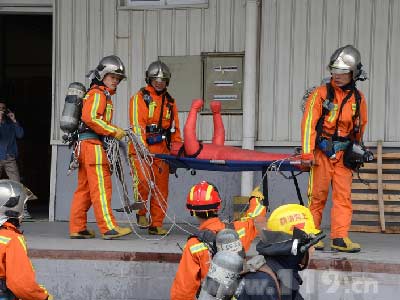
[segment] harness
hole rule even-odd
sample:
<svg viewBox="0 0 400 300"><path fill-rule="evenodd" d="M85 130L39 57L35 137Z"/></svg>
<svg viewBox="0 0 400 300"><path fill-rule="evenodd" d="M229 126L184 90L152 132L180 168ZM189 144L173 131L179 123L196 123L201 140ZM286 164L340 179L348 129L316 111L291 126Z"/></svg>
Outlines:
<svg viewBox="0 0 400 300"><path fill-rule="evenodd" d="M154 144L159 143L165 138L168 150L170 150L171 142L171 134L176 131L173 129L174 117L173 111L172 109L175 101L170 94L166 91L162 96L162 100L160 116L157 124L146 125L146 134L151 136L146 139L149 144ZM142 87L140 90L143 96L143 99L146 105L149 110L154 110L154 107L151 107L152 99L149 91ZM165 129L162 126L162 118L163 118L165 99L167 102L166 106L168 110L167 115L170 115L170 120L169 127Z"/></svg>
<svg viewBox="0 0 400 300"><path fill-rule="evenodd" d="M342 150L346 150L351 141L356 139L356 134L360 132L360 107L361 97L359 92L354 83L352 85L351 89L343 100L341 104L335 126L335 130L333 134L328 133L323 130L323 126L325 119L328 114L334 107L333 100L335 96L334 90L330 82L326 84L327 92L327 99L323 102L322 107L323 108L321 116L318 120L315 128L317 133L316 138L316 145L329 157L334 157L335 152ZM352 117L353 125L353 131L352 129L353 136L342 137L338 136L338 123L341 116L344 105L346 104L353 94L355 94L356 104L356 108L354 116Z"/></svg>

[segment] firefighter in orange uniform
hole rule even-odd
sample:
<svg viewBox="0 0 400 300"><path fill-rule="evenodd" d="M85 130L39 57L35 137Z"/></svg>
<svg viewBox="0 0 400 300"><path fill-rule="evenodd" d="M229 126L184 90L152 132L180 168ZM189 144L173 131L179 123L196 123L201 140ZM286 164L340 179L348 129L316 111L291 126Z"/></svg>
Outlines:
<svg viewBox="0 0 400 300"><path fill-rule="evenodd" d="M118 226L111 210L112 185L111 174L107 157L102 144L102 137L109 136L121 140L126 134L124 130L112 124L113 105L111 97L115 92L120 81L126 78L124 65L118 56L112 55L101 59L98 66L88 74L92 84L83 101L82 115L81 119L82 123L80 127L78 152L79 158L78 186L76 190L72 201L70 219L70 238L75 239L95 238L94 231L87 229L87 212L92 204L99 229L104 239L114 239L131 233L131 229Z"/></svg>
<svg viewBox="0 0 400 300"><path fill-rule="evenodd" d="M23 185L18 182L10 180L0 180L0 299L14 300L21 299L42 300L47 299L51 300L53 298L44 287L38 284L35 279L35 273L27 253L27 246L23 234L18 230L23 217L24 204L28 198L27 191Z"/></svg>
<svg viewBox="0 0 400 300"><path fill-rule="evenodd" d="M190 236L183 251L176 275L171 288L170 295L171 300L194 300L199 289L202 281L206 276L208 272L211 259L208 245L211 241L205 241L199 236ZM209 231L216 233L226 228L227 224L223 223L218 217L217 213L221 205L221 199L217 188L213 185L204 180L192 187L187 197L187 206L192 216L196 216L200 222L199 231ZM264 197L258 187L253 190L250 196L248 209L245 216L239 221L233 222L233 226L239 236L245 251L247 252L257 234L256 224L265 225L266 219L266 208L263 203Z"/></svg>
<svg viewBox="0 0 400 300"><path fill-rule="evenodd" d="M320 229L322 214L327 200L330 184L332 186L331 235L331 248L343 252L358 252L361 248L359 244L352 242L348 235L352 216L351 188L352 182L352 168L348 159L352 153L347 151L354 143L363 147L362 138L367 122L367 110L365 97L356 87L356 80L365 80L359 51L351 45L347 45L336 50L331 57L328 68L331 74L330 82L315 89L310 95L307 101L301 127L302 145L302 162L311 165L308 190L309 208L313 216L316 227ZM325 247L321 240L315 247L318 251Z"/></svg>
<svg viewBox="0 0 400 300"><path fill-rule="evenodd" d="M173 142L181 142L181 138L178 115L178 111L176 102L167 91L167 87L171 77L171 73L168 67L162 61L155 61L150 64L146 72L146 79L147 86L143 88L135 95L131 97L129 112L130 124L134 133L140 137L141 141L148 149L152 154L170 154L170 144ZM154 174L154 182L159 192L152 193L150 199L150 223L146 215L147 213L146 209L139 210L137 214L138 225L142 228L148 228L149 234L158 235L165 235L168 231L162 227L167 208L168 189L170 168L166 162L160 159L155 158L151 169L146 172ZM147 201L149 196L149 186L143 174L132 145L130 145L130 159L139 181L138 190L139 194L144 201Z"/></svg>

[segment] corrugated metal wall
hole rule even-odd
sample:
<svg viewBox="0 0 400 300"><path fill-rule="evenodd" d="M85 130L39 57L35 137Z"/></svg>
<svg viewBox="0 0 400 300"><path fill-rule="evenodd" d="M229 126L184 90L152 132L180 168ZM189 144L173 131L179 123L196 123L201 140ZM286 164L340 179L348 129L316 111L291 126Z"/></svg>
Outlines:
<svg viewBox="0 0 400 300"><path fill-rule="evenodd" d="M259 105L258 114L258 145L298 145L300 138L299 124L301 119L300 102L305 88L319 83L322 78L329 75L325 68L331 54L337 47L349 43L353 44L360 49L370 80L358 85L367 97L369 109L369 123L366 137L367 141L385 140L387 145L400 146L400 127L397 117L400 107L397 97L399 93L400 58L396 53L400 45L400 0L261 0ZM159 56L180 55L198 55L202 52L239 52L245 50L245 0L210 0L208 9L174 9L151 11L117 10L117 0L54 0L55 32L55 102L53 114L53 142L60 141L59 121L67 85L72 81L85 81L84 75L91 68L95 67L102 56L115 53L122 58L128 69L129 80L121 84L114 100L116 124L127 127L129 97L144 84L144 71L149 63ZM242 130L242 117L238 115L224 116L227 140L232 142L241 140ZM212 131L209 116L202 116L199 130L201 139L210 140ZM180 113L181 124L186 121L186 113Z"/></svg>
<svg viewBox="0 0 400 300"><path fill-rule="evenodd" d="M306 88L320 83L321 79L329 75L326 66L333 51L342 45L353 44L360 50L363 63L371 79L366 82L361 83L357 86L366 94L369 110L369 123L365 138L366 141L385 140L386 144L400 146L400 126L397 120L400 109L398 97L400 90L399 80L400 61L398 53L400 42L400 1L396 0L263 0L262 13L262 25L260 59L260 89L258 138L260 142L296 142L300 140L300 132L301 112L299 107L302 95Z"/></svg>
<svg viewBox="0 0 400 300"><path fill-rule="evenodd" d="M61 134L58 122L61 112L67 86L72 81L86 82L84 76L89 69L95 67L102 56L114 53L120 56L126 65L128 74L128 81L119 85L117 96L114 98L115 114L115 122L121 126L128 127L128 115L129 97L144 85L144 72L150 62L156 60L158 56L199 55L203 52L239 52L244 51L245 11L245 0L210 0L208 9L175 9L147 11L117 10L117 0L55 0L56 34L56 61L55 84L54 131L52 135L54 141L60 140ZM224 116L225 126L232 129L227 131L227 140L240 140L242 131L241 122L241 116ZM199 129L203 134L199 136L205 140L211 139L212 129L209 128L210 116L202 116ZM186 121L186 113L182 112L180 115L181 125Z"/></svg>

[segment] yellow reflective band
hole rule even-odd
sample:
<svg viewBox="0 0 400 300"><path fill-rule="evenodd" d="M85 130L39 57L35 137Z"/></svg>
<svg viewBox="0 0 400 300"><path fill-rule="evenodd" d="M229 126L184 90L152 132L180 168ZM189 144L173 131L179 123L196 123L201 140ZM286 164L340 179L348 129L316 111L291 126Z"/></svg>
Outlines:
<svg viewBox="0 0 400 300"><path fill-rule="evenodd" d="M132 128L135 134L137 134L140 138L143 144L145 144L145 142L142 135L141 129L139 125L138 118L138 108L139 110L138 101L138 95L135 95L132 107L133 124L133 128Z"/></svg>
<svg viewBox="0 0 400 300"><path fill-rule="evenodd" d="M193 201L194 197L193 198L194 194L195 186L193 186L190 191L190 195L189 198L192 202Z"/></svg>
<svg viewBox="0 0 400 300"><path fill-rule="evenodd" d="M334 104L334 107L332 111L330 111L328 119L328 122L333 122L335 120L338 108L338 105L336 104Z"/></svg>
<svg viewBox="0 0 400 300"><path fill-rule="evenodd" d="M91 117L92 121L101 127L105 130L111 132L111 133L116 131L117 130L113 127L108 125L106 122L102 120L97 118L97 112L99 107L100 99L100 94L96 93L94 95L94 100L91 112Z"/></svg>
<svg viewBox="0 0 400 300"><path fill-rule="evenodd" d="M238 234L240 239L241 238L244 237L246 232L245 229L246 228L242 228L238 230L237 231Z"/></svg>
<svg viewBox="0 0 400 300"><path fill-rule="evenodd" d="M205 250L209 250L208 249L205 245L204 243L197 243L199 244L192 245L189 249L192 254L194 254Z"/></svg>
<svg viewBox="0 0 400 300"><path fill-rule="evenodd" d="M95 145L96 168L96 172L98 184L99 193L102 212L103 217L108 229L111 230L114 228L111 218L109 214L109 210L107 200L107 196L105 187L104 182L104 177L102 165L102 146L100 145Z"/></svg>
<svg viewBox="0 0 400 300"><path fill-rule="evenodd" d="M305 126L303 140L303 153L310 153L311 149L311 144L310 140L311 136L311 132L312 128L311 129L313 117L313 109L317 96L317 92L314 92L309 109L308 108L308 113Z"/></svg>
<svg viewBox="0 0 400 300"><path fill-rule="evenodd" d="M0 236L0 243L2 244L6 244L6 245L10 242L11 238L4 236Z"/></svg>
<svg viewBox="0 0 400 300"><path fill-rule="evenodd" d="M206 197L205 200L208 201L209 201L211 196L211 192L213 191L213 187L212 185L208 185L206 193Z"/></svg>
<svg viewBox="0 0 400 300"><path fill-rule="evenodd" d="M312 167L310 168L309 181L307 194L308 196L308 207L310 207L312 200L313 183L313 169Z"/></svg>
<svg viewBox="0 0 400 300"><path fill-rule="evenodd" d="M25 251L26 253L27 251L27 249L25 239L24 240L23 236L18 236L18 239L20 242Z"/></svg>
<svg viewBox="0 0 400 300"><path fill-rule="evenodd" d="M151 118L153 117L155 108L156 107L156 103L153 101L151 102L150 102L149 106L149 110L148 117Z"/></svg>
<svg viewBox="0 0 400 300"><path fill-rule="evenodd" d="M171 113L169 109L166 114L166 117L165 117L168 121L170 119Z"/></svg>
<svg viewBox="0 0 400 300"><path fill-rule="evenodd" d="M112 117L112 113L113 107L111 104L107 104L106 109L106 121L110 122Z"/></svg>
<svg viewBox="0 0 400 300"><path fill-rule="evenodd" d="M257 201L258 204L257 205L253 212L248 215L253 218L256 217L261 214L262 210L263 210L264 206L262 205Z"/></svg>

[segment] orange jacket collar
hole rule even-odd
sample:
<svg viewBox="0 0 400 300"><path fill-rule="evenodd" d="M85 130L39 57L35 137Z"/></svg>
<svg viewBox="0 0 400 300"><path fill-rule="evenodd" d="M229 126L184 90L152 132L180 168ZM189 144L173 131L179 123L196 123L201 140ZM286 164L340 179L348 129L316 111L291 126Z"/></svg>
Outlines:
<svg viewBox="0 0 400 300"><path fill-rule="evenodd" d="M111 95L113 95L117 92L116 91L109 88L105 86L101 85L96 85L96 84L91 87L93 88L97 88L103 91L105 90L109 92L108 93Z"/></svg>
<svg viewBox="0 0 400 300"><path fill-rule="evenodd" d="M223 222L217 217L215 217L213 218L207 219L206 221L202 223L199 227L200 230L207 230L205 229L211 230L215 232L217 232L225 228L225 226Z"/></svg>

